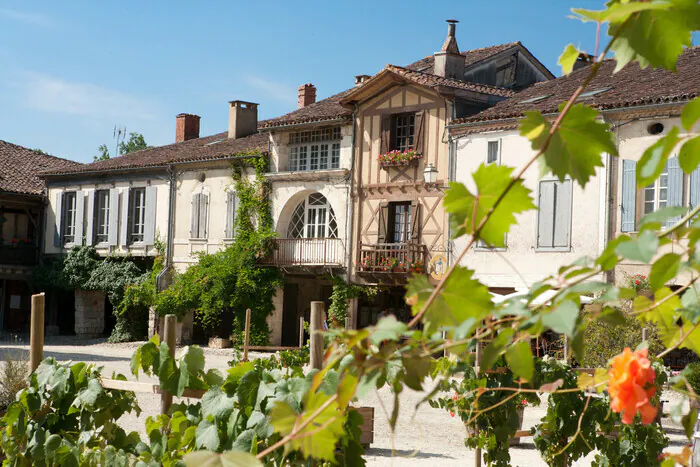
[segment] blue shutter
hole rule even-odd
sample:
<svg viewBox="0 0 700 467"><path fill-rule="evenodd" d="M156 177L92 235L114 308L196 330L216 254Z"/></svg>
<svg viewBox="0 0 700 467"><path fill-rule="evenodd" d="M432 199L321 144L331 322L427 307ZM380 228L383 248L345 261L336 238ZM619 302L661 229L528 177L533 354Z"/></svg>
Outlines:
<svg viewBox="0 0 700 467"><path fill-rule="evenodd" d="M539 182L538 213L538 220L537 243L537 248L552 248L554 245L554 227L555 205L555 186L556 182L547 180Z"/></svg>
<svg viewBox="0 0 700 467"><path fill-rule="evenodd" d="M120 219L120 236L119 241L121 246L126 247L128 246L129 222L129 207L130 189L126 188L122 190L121 210Z"/></svg>
<svg viewBox="0 0 700 467"><path fill-rule="evenodd" d="M236 211L236 196L234 191L228 191L227 194L227 213L224 237L228 239L234 238L235 219Z"/></svg>
<svg viewBox="0 0 700 467"><path fill-rule="evenodd" d="M111 188L109 195L109 209L108 214L109 218L108 229L108 246L116 246L118 238L119 200L119 188Z"/></svg>
<svg viewBox="0 0 700 467"><path fill-rule="evenodd" d="M631 232L635 230L636 224L636 161L624 159L622 162L622 192L621 215L621 232Z"/></svg>
<svg viewBox="0 0 700 467"><path fill-rule="evenodd" d="M80 190L75 193L75 225L74 244L79 246L83 246L84 226L84 217L85 199L83 191Z"/></svg>
<svg viewBox="0 0 700 467"><path fill-rule="evenodd" d="M683 206L683 189L684 173L679 164L677 156L668 159L666 166L668 173L668 199L667 206ZM669 228L676 224L680 219L680 215L666 220L666 227Z"/></svg>

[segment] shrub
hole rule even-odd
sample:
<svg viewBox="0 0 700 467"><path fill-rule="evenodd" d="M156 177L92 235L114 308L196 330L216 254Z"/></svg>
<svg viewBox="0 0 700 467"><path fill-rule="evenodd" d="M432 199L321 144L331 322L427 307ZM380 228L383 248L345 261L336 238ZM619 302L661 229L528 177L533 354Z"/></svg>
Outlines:
<svg viewBox="0 0 700 467"><path fill-rule="evenodd" d="M589 323L584 335L585 343L585 353L583 367L605 367L610 359L623 351L626 346L634 350L642 341L642 332L645 327L648 331L648 346L650 354L658 354L663 348L657 327L651 323L642 323L626 310L622 310L617 315L618 321L612 322L595 319ZM585 309L583 313L584 318L592 312Z"/></svg>
<svg viewBox="0 0 700 467"><path fill-rule="evenodd" d="M8 354L5 361L0 364L0 411L5 411L9 405L15 401L17 393L28 386L29 368L29 364L26 355L19 354Z"/></svg>
<svg viewBox="0 0 700 467"><path fill-rule="evenodd" d="M683 372L686 381L690 386L696 394L700 394L700 362L695 362L687 365Z"/></svg>

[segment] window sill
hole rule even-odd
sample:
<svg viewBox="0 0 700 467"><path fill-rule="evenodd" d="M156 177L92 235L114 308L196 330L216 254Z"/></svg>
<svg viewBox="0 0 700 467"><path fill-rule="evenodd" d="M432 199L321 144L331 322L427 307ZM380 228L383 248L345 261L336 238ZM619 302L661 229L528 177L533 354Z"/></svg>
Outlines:
<svg viewBox="0 0 700 467"><path fill-rule="evenodd" d="M572 251L571 247L536 247L534 252L540 253L561 252L570 252Z"/></svg>
<svg viewBox="0 0 700 467"><path fill-rule="evenodd" d="M101 242L99 243L93 244L94 248L97 249L109 249L111 245L107 242Z"/></svg>
<svg viewBox="0 0 700 467"><path fill-rule="evenodd" d="M208 243L208 238L190 238L189 241L191 243L202 243L200 244Z"/></svg>
<svg viewBox="0 0 700 467"><path fill-rule="evenodd" d="M497 247L493 248L481 247L474 247L474 251L477 252L503 252L507 251L507 247Z"/></svg>

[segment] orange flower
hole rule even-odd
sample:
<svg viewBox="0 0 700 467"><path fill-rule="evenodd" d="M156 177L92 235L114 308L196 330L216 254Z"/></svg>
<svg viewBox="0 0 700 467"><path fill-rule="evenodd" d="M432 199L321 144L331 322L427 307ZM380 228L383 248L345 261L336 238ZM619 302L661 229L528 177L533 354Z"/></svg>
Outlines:
<svg viewBox="0 0 700 467"><path fill-rule="evenodd" d="M613 358L609 373L610 379L608 385L608 391L611 397L611 409L617 413L621 413L623 423L632 424L638 410L641 415L643 424L649 424L655 419L658 409L651 405L650 399L654 396L656 389L654 382L656 375L647 356L647 348L633 352L626 347L622 353Z"/></svg>

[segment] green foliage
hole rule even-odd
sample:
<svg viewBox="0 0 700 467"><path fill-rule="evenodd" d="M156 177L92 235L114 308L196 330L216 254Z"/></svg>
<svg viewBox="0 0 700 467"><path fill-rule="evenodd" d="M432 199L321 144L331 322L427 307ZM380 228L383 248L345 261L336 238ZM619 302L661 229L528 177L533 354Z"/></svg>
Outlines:
<svg viewBox="0 0 700 467"><path fill-rule="evenodd" d="M134 411L140 413L135 396L132 392L103 389L100 383L100 370L83 362L72 365L59 364L51 357L40 364L32 376L29 387L18 394L16 402L11 404L2 420L3 429L0 444L7 458L8 465L97 465L99 460L114 456L123 459L129 454L135 454L139 438L136 432L127 434L116 422L123 414ZM116 379L125 379L120 374Z"/></svg>
<svg viewBox="0 0 700 467"><path fill-rule="evenodd" d="M30 373L28 357L25 352L7 352L4 361L0 363L0 411L5 411L15 400L16 394L28 386L28 377Z"/></svg>
<svg viewBox="0 0 700 467"><path fill-rule="evenodd" d="M700 395L700 362L694 362L687 365L683 372L685 379L692 389L696 394Z"/></svg>
<svg viewBox="0 0 700 467"><path fill-rule="evenodd" d="M151 148L147 144L143 135L135 132L130 132L128 141L121 141L118 146L118 152L117 156L124 155L136 151ZM100 161L107 160L112 157L106 144L103 144L98 147L98 154L93 157L95 162Z"/></svg>
<svg viewBox="0 0 700 467"><path fill-rule="evenodd" d="M328 311L328 316L332 326L337 327L344 326L345 320L347 316L347 309L349 304L349 300L358 298L363 295L371 299L377 294L378 290L376 287L355 285L347 283L342 277L332 276L333 284L333 291L330 297L330 305Z"/></svg>
<svg viewBox="0 0 700 467"><path fill-rule="evenodd" d="M200 255L197 263L175 278L172 286L157 296L155 304L157 310L161 315L172 313L181 316L190 310L195 310L195 317L205 329L217 335L232 335L235 342L240 342L245 320L245 309L252 309L251 340L252 345L265 345L268 341L269 330L265 319L274 309L272 301L277 287L281 284L281 276L277 268L257 266L259 259L269 254L275 236L269 202L269 183L264 176L268 163L267 158L257 153L239 155L233 167L233 180L238 202L235 224L236 238L230 246L216 253ZM253 166L256 174L254 181L248 181L243 172L247 166ZM225 326L232 321L232 329Z"/></svg>
<svg viewBox="0 0 700 467"><path fill-rule="evenodd" d="M587 321L591 317L584 334L584 341L586 345L585 356L582 365L589 368L606 367L610 359L619 354L627 347L634 349L642 342L642 332L645 327L648 333L648 339L647 343L650 354L656 355L664 348L660 341L657 327L650 323L643 323L633 315L629 307L625 310L617 310L614 320L591 319L598 313L593 306L593 310L583 312L583 319Z"/></svg>

